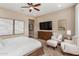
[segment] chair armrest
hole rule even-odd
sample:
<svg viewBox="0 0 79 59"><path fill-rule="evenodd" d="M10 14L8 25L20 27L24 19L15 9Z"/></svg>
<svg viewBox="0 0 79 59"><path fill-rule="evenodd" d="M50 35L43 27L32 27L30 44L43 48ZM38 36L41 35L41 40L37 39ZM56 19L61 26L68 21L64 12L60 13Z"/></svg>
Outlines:
<svg viewBox="0 0 79 59"><path fill-rule="evenodd" d="M65 43L64 48L66 50L71 50L69 51L73 50L71 51L77 50L77 46L73 44L71 44Z"/></svg>
<svg viewBox="0 0 79 59"><path fill-rule="evenodd" d="M70 40L64 40L64 42L72 44L72 41Z"/></svg>

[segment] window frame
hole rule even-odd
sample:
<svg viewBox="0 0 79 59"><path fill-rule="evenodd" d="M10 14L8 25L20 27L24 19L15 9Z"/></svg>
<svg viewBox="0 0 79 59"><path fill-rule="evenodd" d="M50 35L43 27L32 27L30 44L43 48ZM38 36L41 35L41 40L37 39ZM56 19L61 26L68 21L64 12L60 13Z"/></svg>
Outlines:
<svg viewBox="0 0 79 59"><path fill-rule="evenodd" d="M18 35L26 33L25 32L25 21L24 20L20 20L16 19L6 18L0 17L0 19L12 20L11 21L13 22L12 27L13 31L12 29L12 34L0 35L1 36L5 36L14 35ZM17 34L15 32L15 21L20 21L24 22L23 31L23 33Z"/></svg>
<svg viewBox="0 0 79 59"><path fill-rule="evenodd" d="M13 29L14 35L20 34L24 34L25 30L25 22L22 20L14 20L14 31ZM21 21L24 23L23 26L24 24L23 29L23 33L15 33L15 21Z"/></svg>

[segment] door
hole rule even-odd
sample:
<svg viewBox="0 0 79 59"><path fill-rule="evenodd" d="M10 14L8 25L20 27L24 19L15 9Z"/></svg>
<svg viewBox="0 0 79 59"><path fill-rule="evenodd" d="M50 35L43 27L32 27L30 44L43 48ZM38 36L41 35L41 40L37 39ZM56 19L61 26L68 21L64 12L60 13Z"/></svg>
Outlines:
<svg viewBox="0 0 79 59"><path fill-rule="evenodd" d="M34 35L34 20L30 19L29 20L29 37L32 37L33 39Z"/></svg>

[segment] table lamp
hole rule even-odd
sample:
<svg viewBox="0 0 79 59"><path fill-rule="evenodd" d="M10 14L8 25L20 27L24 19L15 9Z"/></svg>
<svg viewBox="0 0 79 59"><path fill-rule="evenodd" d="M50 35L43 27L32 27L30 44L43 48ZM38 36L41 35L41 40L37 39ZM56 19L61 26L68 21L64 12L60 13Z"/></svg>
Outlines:
<svg viewBox="0 0 79 59"><path fill-rule="evenodd" d="M67 33L68 39L71 39L71 30L67 30Z"/></svg>

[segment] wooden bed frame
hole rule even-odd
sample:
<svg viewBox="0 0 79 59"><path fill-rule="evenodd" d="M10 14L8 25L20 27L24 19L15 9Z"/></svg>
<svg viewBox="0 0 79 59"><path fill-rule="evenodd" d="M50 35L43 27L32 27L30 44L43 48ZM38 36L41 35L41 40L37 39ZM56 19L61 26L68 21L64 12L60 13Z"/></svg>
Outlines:
<svg viewBox="0 0 79 59"><path fill-rule="evenodd" d="M28 55L29 56L40 56L44 54L44 51L42 46L41 48L40 48ZM27 54L26 54L23 56L27 56Z"/></svg>

